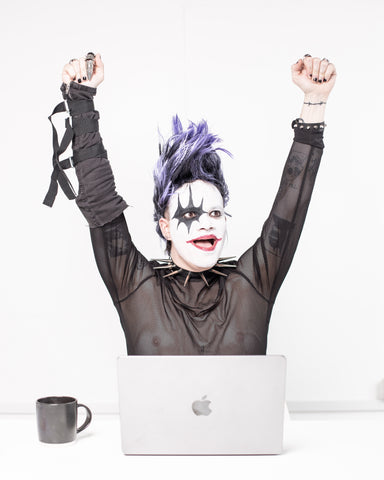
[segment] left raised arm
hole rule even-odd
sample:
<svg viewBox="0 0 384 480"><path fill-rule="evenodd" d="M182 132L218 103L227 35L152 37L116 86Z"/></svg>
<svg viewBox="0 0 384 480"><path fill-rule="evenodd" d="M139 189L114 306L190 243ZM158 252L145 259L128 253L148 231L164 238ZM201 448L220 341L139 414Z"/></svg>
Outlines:
<svg viewBox="0 0 384 480"><path fill-rule="evenodd" d="M307 56L292 66L292 76L294 83L298 85L304 93L304 101L301 113L301 118L294 121L292 125L295 132L295 137L285 165L279 189L270 214L264 224L261 235L254 245L241 256L238 263L238 270L243 273L266 300L273 303L279 289L291 264L304 223L323 149L324 114L327 100L335 82L335 67L325 59L321 60Z"/></svg>

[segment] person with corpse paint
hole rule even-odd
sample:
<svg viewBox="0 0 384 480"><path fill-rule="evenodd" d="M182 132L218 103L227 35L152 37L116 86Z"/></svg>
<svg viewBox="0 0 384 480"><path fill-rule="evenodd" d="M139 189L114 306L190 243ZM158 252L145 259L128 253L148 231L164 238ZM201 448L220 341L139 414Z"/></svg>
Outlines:
<svg viewBox="0 0 384 480"><path fill-rule="evenodd" d="M56 107L53 113L69 108L71 121L67 120L67 131L60 146L54 133L54 169L51 179L51 186L44 203L51 206L59 183L70 199L76 196L63 170L74 165L79 182L79 191L75 201L89 223L92 244L98 268L118 312L125 336L128 354L138 355L241 354L266 354L269 321L276 296L290 266L304 223L323 149L324 114L327 101L336 79L335 66L327 60L306 55L291 67L293 81L305 94L300 118L292 122L294 138L283 172L280 185L270 213L264 224L259 239L237 260L220 257L226 230L226 214L224 209L228 201L228 189L223 176L219 151L229 153L218 145L219 138L209 132L206 121L183 127L177 115L173 120L173 135L161 146L160 155L154 170L154 215L157 233L165 240L169 258L160 260L146 260L132 242L123 212L127 205L115 189L114 178L98 129L99 114L94 108L93 99L104 76L104 66L99 53L94 58L93 75L88 79L89 59L74 59L64 67L62 91L65 100L64 107ZM59 161L58 157L72 140L73 158Z"/></svg>

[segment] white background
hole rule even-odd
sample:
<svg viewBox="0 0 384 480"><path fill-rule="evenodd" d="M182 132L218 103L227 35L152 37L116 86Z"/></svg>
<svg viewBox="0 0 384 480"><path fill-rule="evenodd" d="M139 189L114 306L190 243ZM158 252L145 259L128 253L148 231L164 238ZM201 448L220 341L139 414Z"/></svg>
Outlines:
<svg viewBox="0 0 384 480"><path fill-rule="evenodd" d="M225 253L239 255L256 240L273 201L293 135L289 123L301 113L302 94L290 79L290 65L306 53L331 59L337 66L338 80L327 106L326 146L306 224L294 262L278 297L271 321L268 351L288 356L287 399L292 402L372 402L379 397L379 384L384 376L383 278L382 151L381 146L384 67L382 61L384 5L381 1L258 1L234 0L90 1L16 0L1 8L0 37L2 48L1 94L2 184L0 191L2 224L1 259L0 412L33 411L35 398L47 395L73 395L98 411L113 411L117 403L116 356L125 353L125 343L117 314L95 266L86 222L73 202L68 201L60 190L52 210L42 205L51 173L51 130L47 117L61 98L59 90L62 64L91 50L101 52L106 68L106 82L100 87L95 102L101 114L100 130L115 172L118 190L132 207L125 213L136 245L149 258L164 255L152 221L152 168L157 156L157 128L167 137L172 115L178 113L184 121L206 118L213 132L219 134L235 159L222 158L231 196L228 211L233 215Z"/></svg>

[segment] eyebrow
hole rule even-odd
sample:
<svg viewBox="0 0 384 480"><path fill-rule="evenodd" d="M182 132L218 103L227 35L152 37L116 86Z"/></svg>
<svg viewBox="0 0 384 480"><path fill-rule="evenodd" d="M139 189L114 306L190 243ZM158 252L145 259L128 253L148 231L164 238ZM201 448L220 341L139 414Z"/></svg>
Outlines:
<svg viewBox="0 0 384 480"><path fill-rule="evenodd" d="M224 207L222 206L214 206L210 208L209 211L215 210L219 210L224 211Z"/></svg>

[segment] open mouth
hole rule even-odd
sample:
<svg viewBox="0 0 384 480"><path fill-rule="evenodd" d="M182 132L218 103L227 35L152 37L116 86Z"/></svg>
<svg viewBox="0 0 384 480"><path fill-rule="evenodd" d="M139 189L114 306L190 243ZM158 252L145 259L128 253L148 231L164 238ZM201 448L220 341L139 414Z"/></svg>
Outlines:
<svg viewBox="0 0 384 480"><path fill-rule="evenodd" d="M192 244L197 248L204 251L212 251L215 249L218 242L221 241L221 237L219 240L216 236L212 235L207 235L189 241L186 243L190 243Z"/></svg>

